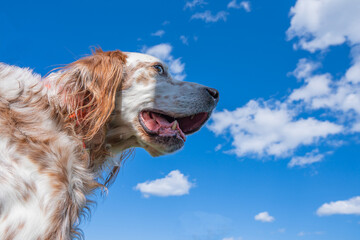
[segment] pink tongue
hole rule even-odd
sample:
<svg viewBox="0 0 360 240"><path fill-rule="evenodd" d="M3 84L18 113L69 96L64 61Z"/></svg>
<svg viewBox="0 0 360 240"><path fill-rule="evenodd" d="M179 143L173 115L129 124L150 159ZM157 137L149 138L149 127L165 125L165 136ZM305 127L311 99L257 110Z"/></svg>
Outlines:
<svg viewBox="0 0 360 240"><path fill-rule="evenodd" d="M159 124L163 127L170 127L171 129L172 124L173 123L171 123L163 117L162 116L155 113L150 113L150 117L152 114L152 116L158 124Z"/></svg>
<svg viewBox="0 0 360 240"><path fill-rule="evenodd" d="M148 112L144 112L142 116L145 124L148 129L159 134L161 136L172 136L178 134L184 141L186 140L186 136L185 135L180 128L178 123L175 130L172 129L173 122L171 123L166 119L160 115L155 113Z"/></svg>

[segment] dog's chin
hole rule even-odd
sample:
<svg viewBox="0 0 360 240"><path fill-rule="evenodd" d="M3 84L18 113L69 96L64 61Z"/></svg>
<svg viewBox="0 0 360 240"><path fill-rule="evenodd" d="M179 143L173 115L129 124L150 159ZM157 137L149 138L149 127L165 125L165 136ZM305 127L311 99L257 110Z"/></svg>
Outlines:
<svg viewBox="0 0 360 240"><path fill-rule="evenodd" d="M181 149L184 145L184 141L183 140L176 137L177 136L167 137L149 136L146 142L142 142L145 144L144 148L150 155L154 157L169 154Z"/></svg>

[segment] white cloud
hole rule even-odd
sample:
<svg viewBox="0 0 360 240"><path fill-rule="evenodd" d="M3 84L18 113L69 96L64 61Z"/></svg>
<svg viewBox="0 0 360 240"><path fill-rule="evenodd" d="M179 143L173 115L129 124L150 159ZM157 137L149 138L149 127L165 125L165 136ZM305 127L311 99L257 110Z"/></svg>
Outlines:
<svg viewBox="0 0 360 240"><path fill-rule="evenodd" d="M327 109L334 113L337 111L343 112L343 116L349 117L358 121L360 118L360 64L359 57L354 53L353 55L354 63L346 72L344 76L339 79L334 79L329 73L321 74L313 74L312 71L317 68L318 64L316 63L311 63L305 60L300 60L297 70L294 71L294 75L300 79L303 78L305 84L291 93L288 99L290 101L296 101L300 100L304 102L308 108L316 110L321 109ZM356 113L355 119L352 113Z"/></svg>
<svg viewBox="0 0 360 240"><path fill-rule="evenodd" d="M298 46L311 52L328 48L329 46L342 44L347 41L352 45L360 42L360 33L359 29L360 15L360 5L358 0L318 0L314 1L306 0L298 0L295 6L291 8L290 14L292 14L291 25L287 32L288 37L290 38L298 37L299 41Z"/></svg>
<svg viewBox="0 0 360 240"><path fill-rule="evenodd" d="M240 237L237 238L233 237L229 237L221 239L224 240L242 240L242 238Z"/></svg>
<svg viewBox="0 0 360 240"><path fill-rule="evenodd" d="M185 64L183 63L181 63L181 59L179 58L177 59L176 59L172 61L171 62L169 66L171 72L177 76L183 72L185 67Z"/></svg>
<svg viewBox="0 0 360 240"><path fill-rule="evenodd" d="M161 43L163 44L160 44L153 46L149 48L144 47L143 52L145 52L147 54L151 55L158 58L162 60L166 60L167 59L171 56L170 54L172 50L172 46L171 45L166 43Z"/></svg>
<svg viewBox="0 0 360 240"><path fill-rule="evenodd" d="M165 31L163 30L159 30L153 33L151 33L152 36L156 36L161 37L165 34Z"/></svg>
<svg viewBox="0 0 360 240"><path fill-rule="evenodd" d="M345 77L349 82L356 83L360 83L360 62L356 62L354 65L347 70Z"/></svg>
<svg viewBox="0 0 360 240"><path fill-rule="evenodd" d="M169 70L175 79L180 80L184 80L186 76L185 72L185 63L181 63L181 58L177 58L175 59L171 54L172 50L172 46L170 44L166 43L162 43L148 48L149 47L144 47L141 51L145 53L151 55L160 59L166 63L169 67Z"/></svg>
<svg viewBox="0 0 360 240"><path fill-rule="evenodd" d="M317 98L327 96L331 93L330 82L331 84L331 75L329 74L322 74L324 75L319 75L311 76L305 79L306 84L298 89L294 90L289 97L289 100L305 100L303 101L308 102L310 101L315 97Z"/></svg>
<svg viewBox="0 0 360 240"><path fill-rule="evenodd" d="M355 122L352 127L351 130L351 132L360 132L360 122Z"/></svg>
<svg viewBox="0 0 360 240"><path fill-rule="evenodd" d="M228 3L227 8L233 8L238 9L243 8L246 12L250 12L251 10L250 2L248 1L242 1L238 3L237 4L237 0L232 0L232 1Z"/></svg>
<svg viewBox="0 0 360 240"><path fill-rule="evenodd" d="M312 75L313 72L321 66L321 64L320 63L311 61L305 58L301 58L303 59L300 59L295 70L291 73L298 79L303 79L308 77Z"/></svg>
<svg viewBox="0 0 360 240"><path fill-rule="evenodd" d="M332 93L322 96L314 96L311 100L311 107L314 109L319 109L321 108L328 109L335 112L337 110L341 111L345 113L346 112L354 111L358 114L360 114L360 85L355 86L342 81L339 82L332 82L336 85L332 89Z"/></svg>
<svg viewBox="0 0 360 240"><path fill-rule="evenodd" d="M308 152L305 156L299 157L301 156L296 156L292 157L291 161L289 162L288 167L300 166L300 167L322 161L324 157L324 154L320 154L316 153L319 151L313 151L309 153Z"/></svg>
<svg viewBox="0 0 360 240"><path fill-rule="evenodd" d="M191 1L186 2L184 9L190 8L191 9L197 6L202 6L207 4L208 3L203 0L192 0L194 1L189 2Z"/></svg>
<svg viewBox="0 0 360 240"><path fill-rule="evenodd" d="M183 35L181 35L180 37L180 41L181 40L183 44L188 45L189 45L188 39L189 38Z"/></svg>
<svg viewBox="0 0 360 240"><path fill-rule="evenodd" d="M332 202L323 204L317 211L317 215L322 216L338 214L349 214L360 215L360 196L358 196L347 200L339 201Z"/></svg>
<svg viewBox="0 0 360 240"><path fill-rule="evenodd" d="M211 11L207 10L207 11L200 13L196 13L193 15L192 15L191 19L199 19L204 21L207 23L212 22L216 22L221 21L219 20L226 21L227 20L227 16L229 13L225 11L221 11L216 14L217 15L212 15Z"/></svg>
<svg viewBox="0 0 360 240"><path fill-rule="evenodd" d="M150 181L145 181L147 182L137 184L135 189L140 191L145 197L149 197L151 195L163 197L172 196L180 196L184 195L189 194L189 189L193 187L193 183L189 182L187 177L182 174L179 170L172 170L168 175L163 178Z"/></svg>
<svg viewBox="0 0 360 240"><path fill-rule="evenodd" d="M312 97L324 95L331 93L330 85L331 81L331 74L313 75L314 71L318 69L321 65L320 63L311 61L307 59L303 58L304 59L300 59L295 70L291 74L299 80L304 80L305 84L299 88L294 90L289 97L288 100L292 101L301 100L308 102L312 99Z"/></svg>
<svg viewBox="0 0 360 240"><path fill-rule="evenodd" d="M255 220L263 222L271 222L275 221L275 219L272 215L271 217L268 212L262 212L258 214L254 217Z"/></svg>
<svg viewBox="0 0 360 240"><path fill-rule="evenodd" d="M303 145L309 145L317 143L319 139L328 137L329 135L338 133L342 130L342 126L326 121L320 121L313 118L301 119L295 119L295 113L284 104L277 102L273 104L265 102L251 100L244 107L231 111L225 110L221 112L216 112L213 114L212 121L208 128L217 135L229 132L233 139L232 144L234 148L231 152L236 154L237 156L254 155L258 157L269 155L279 157L287 157L296 148Z"/></svg>

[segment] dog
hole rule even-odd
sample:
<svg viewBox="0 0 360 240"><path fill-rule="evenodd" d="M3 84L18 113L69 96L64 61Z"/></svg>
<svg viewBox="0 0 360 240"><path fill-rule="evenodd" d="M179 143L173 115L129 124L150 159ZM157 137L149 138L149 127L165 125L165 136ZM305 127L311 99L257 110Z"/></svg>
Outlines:
<svg viewBox="0 0 360 240"><path fill-rule="evenodd" d="M129 149L140 146L153 156L158 156L173 152L183 147L187 135L198 131L207 120L219 101L219 94L217 90L194 83L173 80L167 66L159 59L146 54L115 51L104 51L98 48L92 54L54 71L43 78L30 70L0 63L0 239L5 240L32 240L59 239L64 240L82 237L78 226L80 217L89 207L90 202L89 197L98 188L105 188L114 180L119 169L120 161L112 161L110 157L120 153L123 158Z"/></svg>

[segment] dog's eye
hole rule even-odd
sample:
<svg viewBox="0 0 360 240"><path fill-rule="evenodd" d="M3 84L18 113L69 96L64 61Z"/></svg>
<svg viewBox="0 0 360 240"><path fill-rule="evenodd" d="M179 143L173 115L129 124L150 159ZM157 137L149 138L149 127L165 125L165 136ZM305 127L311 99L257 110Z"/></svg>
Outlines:
<svg viewBox="0 0 360 240"><path fill-rule="evenodd" d="M164 74L164 68L160 65L154 65L153 67L156 69L159 74Z"/></svg>

